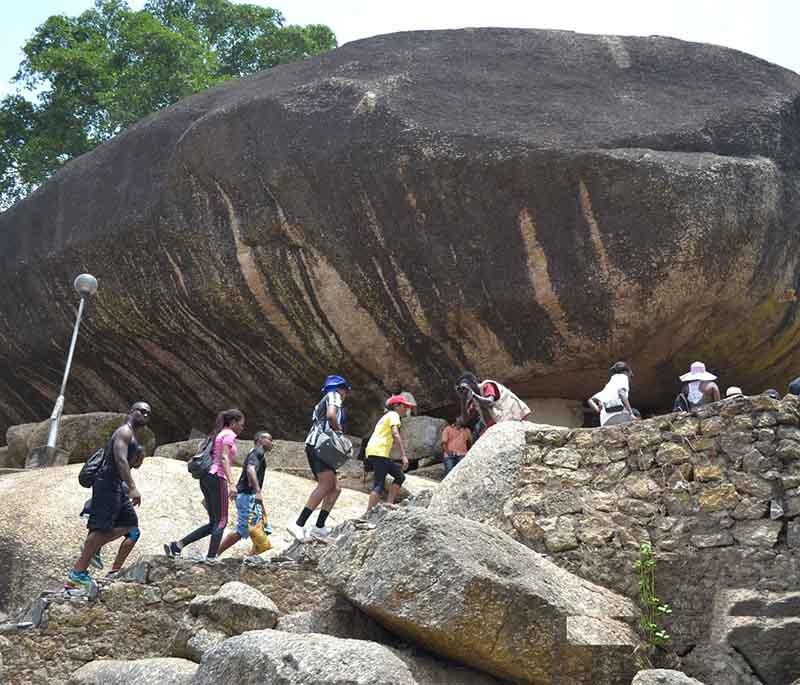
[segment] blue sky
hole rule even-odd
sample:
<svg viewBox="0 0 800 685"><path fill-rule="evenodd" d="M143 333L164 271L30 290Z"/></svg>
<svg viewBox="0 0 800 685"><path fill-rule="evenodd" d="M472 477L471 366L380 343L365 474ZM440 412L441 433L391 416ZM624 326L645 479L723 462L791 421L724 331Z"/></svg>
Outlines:
<svg viewBox="0 0 800 685"><path fill-rule="evenodd" d="M655 2L644 0L601 0L546 2L539 0L408 0L396 3L374 0L250 0L255 4L269 5L281 10L289 23L325 23L333 28L341 44L348 41L393 31L474 26L497 26L564 29L583 32L628 35L667 35L688 40L713 43L740 49L800 73L800 39L796 36L800 22L800 0L662 0ZM0 96L14 89L9 83L21 59L20 46L50 14L77 14L93 5L91 0L3 0L0 51ZM141 8L145 0L129 0L130 7Z"/></svg>

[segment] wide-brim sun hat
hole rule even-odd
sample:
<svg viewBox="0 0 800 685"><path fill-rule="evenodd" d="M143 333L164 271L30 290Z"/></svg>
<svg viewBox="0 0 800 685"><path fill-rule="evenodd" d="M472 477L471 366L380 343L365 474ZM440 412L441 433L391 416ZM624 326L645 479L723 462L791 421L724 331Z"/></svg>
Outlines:
<svg viewBox="0 0 800 685"><path fill-rule="evenodd" d="M679 378L682 382L699 381L710 381L717 380L717 376L707 371L704 363L697 361L692 363L688 373L679 376Z"/></svg>
<svg viewBox="0 0 800 685"><path fill-rule="evenodd" d="M389 408L395 405L399 404L414 409L415 405L402 395L392 395L386 402L386 407Z"/></svg>
<svg viewBox="0 0 800 685"><path fill-rule="evenodd" d="M325 393L335 388L344 388L348 390L352 389L350 384L346 380L345 378L339 375L328 375L324 382L321 392Z"/></svg>

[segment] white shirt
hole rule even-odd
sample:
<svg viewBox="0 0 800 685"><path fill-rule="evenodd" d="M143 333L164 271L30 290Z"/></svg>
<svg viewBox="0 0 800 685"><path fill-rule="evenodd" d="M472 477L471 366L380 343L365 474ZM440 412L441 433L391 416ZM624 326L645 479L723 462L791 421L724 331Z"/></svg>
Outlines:
<svg viewBox="0 0 800 685"><path fill-rule="evenodd" d="M617 407L623 404L619 394L619 390L624 390L626 394L629 392L629 378L627 374L622 373L612 375L603 390L593 396L592 399L599 401L601 405L600 422L601 426L607 422L610 416L616 415L619 411L607 412L605 407Z"/></svg>

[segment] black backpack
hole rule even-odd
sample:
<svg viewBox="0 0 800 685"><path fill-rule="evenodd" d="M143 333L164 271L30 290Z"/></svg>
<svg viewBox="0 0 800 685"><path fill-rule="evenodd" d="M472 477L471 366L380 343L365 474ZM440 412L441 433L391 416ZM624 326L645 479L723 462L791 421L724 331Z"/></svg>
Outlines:
<svg viewBox="0 0 800 685"><path fill-rule="evenodd" d="M97 476L105 462L106 454L113 442L113 436L108 445L98 449L89 457L81 469L78 475L78 481L81 486L85 488L92 488Z"/></svg>
<svg viewBox="0 0 800 685"><path fill-rule="evenodd" d="M213 456L214 436L210 435L200 444L200 451L189 459L187 466L188 471L194 478L199 479L208 474L213 463Z"/></svg>

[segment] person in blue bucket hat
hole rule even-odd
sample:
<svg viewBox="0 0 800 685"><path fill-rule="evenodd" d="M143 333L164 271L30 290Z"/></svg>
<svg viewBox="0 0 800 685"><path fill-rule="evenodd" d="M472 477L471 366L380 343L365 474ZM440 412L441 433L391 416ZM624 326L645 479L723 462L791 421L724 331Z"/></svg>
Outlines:
<svg viewBox="0 0 800 685"><path fill-rule="evenodd" d="M309 466L317 483L296 521L288 526L288 530L292 536L298 540L303 541L308 537L327 537L331 531L326 525L327 519L341 492L336 470L331 466L320 459L316 446L320 434L331 429L338 434L344 432L345 413L343 405L351 389L350 384L341 375L330 375L325 378L321 391L323 396L313 409L311 427L305 441L305 447ZM317 507L321 507L316 522L307 532L308 520Z"/></svg>

